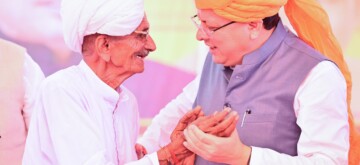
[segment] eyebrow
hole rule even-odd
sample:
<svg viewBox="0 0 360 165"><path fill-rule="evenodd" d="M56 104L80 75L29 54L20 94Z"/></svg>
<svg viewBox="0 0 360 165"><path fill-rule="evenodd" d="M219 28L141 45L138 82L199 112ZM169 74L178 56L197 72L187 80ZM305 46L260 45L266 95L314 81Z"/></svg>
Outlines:
<svg viewBox="0 0 360 165"><path fill-rule="evenodd" d="M221 25L217 25L213 23L208 24L207 21L201 21L208 27L212 27L210 28L216 27Z"/></svg>
<svg viewBox="0 0 360 165"><path fill-rule="evenodd" d="M208 22L206 20L202 20L199 14L196 14L198 18L201 22L202 23L206 24Z"/></svg>
<svg viewBox="0 0 360 165"><path fill-rule="evenodd" d="M140 31L148 31L149 29L149 27L145 27Z"/></svg>
<svg viewBox="0 0 360 165"><path fill-rule="evenodd" d="M208 21L200 19L199 15L197 15L200 21L204 24L209 27L216 27L216 24L215 26L212 24L208 25L210 24L207 23Z"/></svg>

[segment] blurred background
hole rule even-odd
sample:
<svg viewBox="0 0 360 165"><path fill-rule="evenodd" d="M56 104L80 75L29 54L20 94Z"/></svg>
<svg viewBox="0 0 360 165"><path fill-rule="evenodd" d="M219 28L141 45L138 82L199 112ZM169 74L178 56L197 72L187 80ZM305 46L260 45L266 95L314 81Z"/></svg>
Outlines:
<svg viewBox="0 0 360 165"><path fill-rule="evenodd" d="M199 71L207 51L207 47L195 39L196 29L189 18L197 12L192 1L145 0L145 5L146 11L150 25L150 32L157 45L157 50L148 57L145 64L145 69L144 73L136 75L127 80L125 84L136 96L138 100L141 118L142 132L150 122L153 116L172 99L176 97L181 91L184 86L194 78ZM81 55L73 53L65 46L62 35L60 15L59 14L60 0L0 0L0 38L6 39L17 43L27 48L28 52L32 57L40 66L46 76L66 67L77 64L81 59ZM359 129L360 131L360 8L360 0L319 0L329 15L334 32L342 46L345 57L351 71L353 80L353 94L351 107ZM286 19L283 21L288 25Z"/></svg>

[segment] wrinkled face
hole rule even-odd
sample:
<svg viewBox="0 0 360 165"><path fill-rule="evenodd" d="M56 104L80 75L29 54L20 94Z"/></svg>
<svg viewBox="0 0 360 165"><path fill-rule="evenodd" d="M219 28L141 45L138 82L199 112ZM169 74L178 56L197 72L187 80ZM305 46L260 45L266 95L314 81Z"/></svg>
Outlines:
<svg viewBox="0 0 360 165"><path fill-rule="evenodd" d="M156 46L151 36L148 34L149 26L146 16L145 16L142 21L138 28L132 33L126 36L118 37L110 41L112 42L110 49L110 59L113 64L117 69L119 71L128 73L132 74L144 72L144 59L150 52L155 50Z"/></svg>
<svg viewBox="0 0 360 165"><path fill-rule="evenodd" d="M211 10L198 10L198 16L201 22L201 24L197 32L197 36L196 36L199 41L204 41L209 48L210 52L213 57L213 61L218 64L222 64L225 66L233 66L241 63L243 56L244 52L247 52L249 45L248 47L250 32L249 34L248 24L238 23L234 23L224 27L214 32L213 30L226 24L232 21L230 21L217 15Z"/></svg>

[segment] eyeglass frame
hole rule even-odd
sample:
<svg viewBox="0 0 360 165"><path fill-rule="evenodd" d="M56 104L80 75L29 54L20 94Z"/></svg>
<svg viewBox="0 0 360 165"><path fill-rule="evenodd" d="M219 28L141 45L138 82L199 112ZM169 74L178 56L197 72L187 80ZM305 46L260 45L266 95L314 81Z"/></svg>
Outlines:
<svg viewBox="0 0 360 165"><path fill-rule="evenodd" d="M211 30L212 29L207 28L207 30L211 32L210 34L204 30L202 26L201 27L201 22L199 25L195 19L196 18L198 18L198 15L197 14L195 15L190 18L197 28L202 30L202 31L208 35L212 34L217 31L221 29L234 23L236 23L236 21L232 21L221 26Z"/></svg>

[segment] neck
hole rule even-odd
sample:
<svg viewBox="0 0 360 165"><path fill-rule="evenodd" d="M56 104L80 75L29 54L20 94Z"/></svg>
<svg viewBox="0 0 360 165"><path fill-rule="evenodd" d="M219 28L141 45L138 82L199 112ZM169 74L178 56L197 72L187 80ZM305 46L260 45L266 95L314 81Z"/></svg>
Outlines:
<svg viewBox="0 0 360 165"><path fill-rule="evenodd" d="M240 56L241 58L239 62L236 64L242 64L242 59L243 61L244 56L258 49L268 40L275 29L274 27L273 29L269 30L265 30L261 31L261 33L258 38L252 40L248 43L249 47L243 51L238 51L241 52Z"/></svg>
<svg viewBox="0 0 360 165"><path fill-rule="evenodd" d="M123 73L125 74L103 74L103 76L101 77L99 76L101 80L111 87L111 88L115 89L119 87L125 80L131 76L132 75L127 74Z"/></svg>
<svg viewBox="0 0 360 165"><path fill-rule="evenodd" d="M107 62L99 58L88 57L84 56L84 60L91 69L101 80L112 88L115 89L119 87L124 81L132 75L124 70L120 67L118 67L114 66L111 62Z"/></svg>

